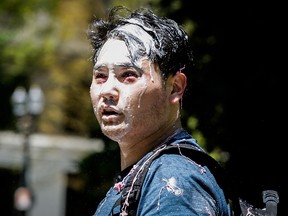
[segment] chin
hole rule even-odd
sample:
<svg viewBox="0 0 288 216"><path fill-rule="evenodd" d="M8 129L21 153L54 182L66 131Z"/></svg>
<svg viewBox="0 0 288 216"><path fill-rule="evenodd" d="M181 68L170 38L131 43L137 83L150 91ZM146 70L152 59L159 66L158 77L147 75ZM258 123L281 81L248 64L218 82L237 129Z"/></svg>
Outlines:
<svg viewBox="0 0 288 216"><path fill-rule="evenodd" d="M103 134L112 140L116 141L116 142L120 141L123 136L124 136L125 132L126 131L122 129L124 128L120 128L115 126L105 126L102 130Z"/></svg>

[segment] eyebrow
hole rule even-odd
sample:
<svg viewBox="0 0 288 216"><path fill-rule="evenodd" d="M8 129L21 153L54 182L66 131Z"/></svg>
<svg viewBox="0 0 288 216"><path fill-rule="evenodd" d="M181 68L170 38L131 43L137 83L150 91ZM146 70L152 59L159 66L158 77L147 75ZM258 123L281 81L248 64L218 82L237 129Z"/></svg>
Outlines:
<svg viewBox="0 0 288 216"><path fill-rule="evenodd" d="M113 66L113 68L122 67L128 68L132 68L136 70L136 71L140 71L142 74L143 72L142 68L137 67L136 65L129 62L126 63L115 63ZM106 63L105 65L104 63L102 64L98 64L100 65L95 64L94 69L95 70L97 70L103 67L108 67Z"/></svg>

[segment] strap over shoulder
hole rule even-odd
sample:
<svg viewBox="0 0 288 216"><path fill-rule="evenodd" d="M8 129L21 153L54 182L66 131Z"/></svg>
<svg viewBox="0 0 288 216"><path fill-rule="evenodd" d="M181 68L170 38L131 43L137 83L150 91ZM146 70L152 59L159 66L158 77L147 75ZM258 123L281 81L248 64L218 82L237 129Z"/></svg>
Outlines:
<svg viewBox="0 0 288 216"><path fill-rule="evenodd" d="M114 206L120 206L120 216L130 215L131 216L135 216L137 212L137 209L141 194L142 185L151 164L155 159L163 154L179 154L189 158L198 164L203 166L207 166L212 174L213 174L218 184L224 192L227 203L231 204L232 215L237 216L245 216L251 213L256 216L277 216L277 204L279 201L277 191L263 191L263 202L266 203L266 210L256 208L245 201L238 196L236 184L234 180L229 177L225 170L217 161L204 151L191 144L185 143L180 143L178 144L163 145L154 150L150 156L135 167L133 168L133 172L130 173L129 177L125 183L122 193L122 195L117 201ZM114 216L119 214L110 214Z"/></svg>
<svg viewBox="0 0 288 216"><path fill-rule="evenodd" d="M218 164L218 162L205 152L199 148L191 144L187 143L180 143L178 144L172 144L168 145L166 144L159 147L153 151L151 155L147 159L142 161L142 163L138 164L125 183L120 200L121 211L120 215L125 215L126 213L130 216L131 215L136 215L138 204L141 194L141 188L147 173L151 164L155 159L163 154L179 154L189 158L196 162L198 164L209 167L209 169L215 176L218 184L222 187L226 187L227 183L224 177L225 173L223 168ZM228 186L223 192L229 191ZM228 195L225 197L229 197ZM119 206L119 199L118 204Z"/></svg>

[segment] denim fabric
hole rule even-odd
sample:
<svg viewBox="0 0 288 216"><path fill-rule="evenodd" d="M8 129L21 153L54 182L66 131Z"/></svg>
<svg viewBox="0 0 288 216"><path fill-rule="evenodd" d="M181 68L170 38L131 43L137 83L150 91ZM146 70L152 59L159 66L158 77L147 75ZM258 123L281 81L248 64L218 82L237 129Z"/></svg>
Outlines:
<svg viewBox="0 0 288 216"><path fill-rule="evenodd" d="M179 215L183 216L188 215L197 216L201 215L214 216L227 216L231 215L229 206L226 201L223 191L218 185L215 179L207 167L203 167L183 155L177 154L164 154L153 161L148 172L143 184L137 214L138 216L161 215ZM99 205L94 215L95 216L108 216L111 212L115 202L120 196L122 194L112 187L108 192L104 200ZM193 138L188 134L184 130L173 137L169 142L173 144L181 142L189 143L201 149ZM136 165L142 161L148 158L151 153L147 153ZM120 213L120 205L114 209L114 213ZM125 179L123 183L125 184Z"/></svg>

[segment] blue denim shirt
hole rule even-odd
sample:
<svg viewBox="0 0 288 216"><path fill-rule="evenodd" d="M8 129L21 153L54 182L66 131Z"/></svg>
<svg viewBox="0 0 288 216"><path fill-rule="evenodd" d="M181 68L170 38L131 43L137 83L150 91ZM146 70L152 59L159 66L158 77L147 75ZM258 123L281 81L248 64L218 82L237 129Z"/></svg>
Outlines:
<svg viewBox="0 0 288 216"><path fill-rule="evenodd" d="M169 215L194 216L204 215L211 216L231 216L230 207L226 200L223 192L217 183L214 177L207 167L199 165L190 159L180 154L164 154L154 160L151 165L143 184L141 192L141 196L138 207L137 216L161 215L165 216ZM112 187L107 193L105 197L98 206L94 216L108 216L111 212L116 213L121 213L121 207L117 206L112 210L115 203L121 195L121 191L119 187ZM170 144L176 144L182 142L188 143L197 147L202 150L194 138L185 131L181 131L170 140ZM150 152L141 159L136 165L141 163L143 160L147 160L152 153ZM125 177L121 183L125 184Z"/></svg>

